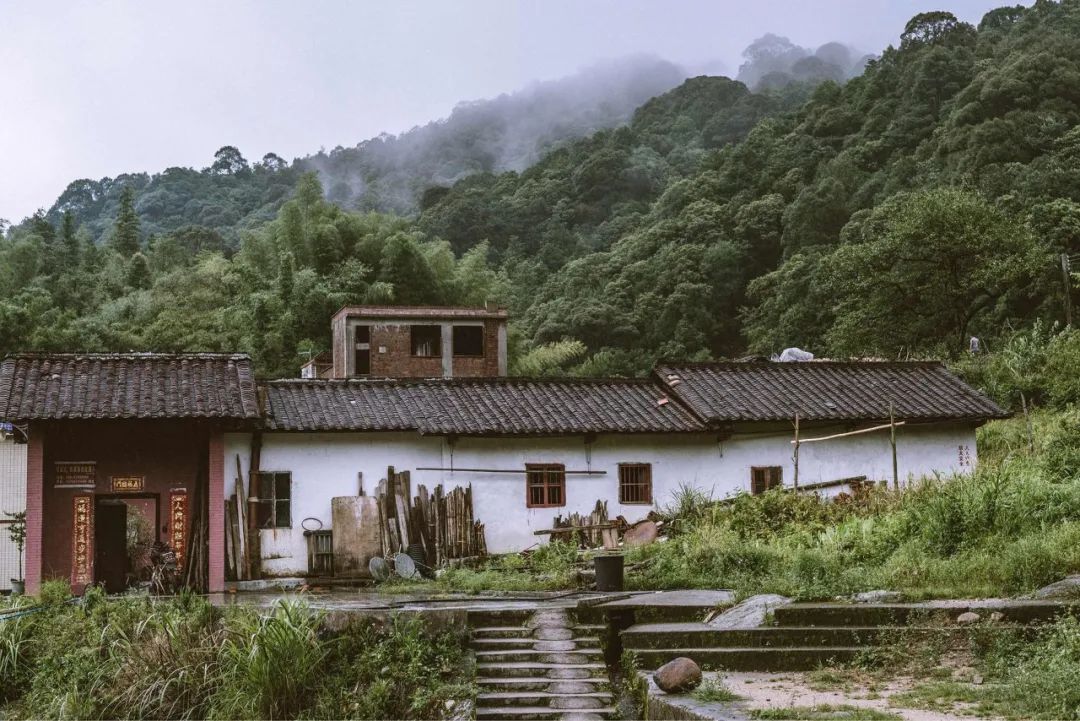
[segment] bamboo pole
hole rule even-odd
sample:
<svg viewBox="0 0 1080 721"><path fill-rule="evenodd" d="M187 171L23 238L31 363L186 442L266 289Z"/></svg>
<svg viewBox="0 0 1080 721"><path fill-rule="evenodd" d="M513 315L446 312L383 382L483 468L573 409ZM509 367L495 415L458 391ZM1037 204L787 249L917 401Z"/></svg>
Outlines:
<svg viewBox="0 0 1080 721"><path fill-rule="evenodd" d="M798 490L799 468L799 451L800 447L799 430L799 422L800 418L798 413L796 411L794 421L794 451L793 455L794 467L794 480L793 478L794 489Z"/></svg>
<svg viewBox="0 0 1080 721"><path fill-rule="evenodd" d="M896 425L894 413L894 407L892 402L889 403L890 435L890 440L892 460L893 484L895 490L899 491L898 467L897 460L896 437Z"/></svg>
<svg viewBox="0 0 1080 721"><path fill-rule="evenodd" d="M810 443L840 438L883 430L890 428L892 424L884 424L876 426L821 437L809 438L803 438L798 441L800 445ZM905 425L907 421L899 421L894 424L897 427ZM790 442L794 444L795 440Z"/></svg>
<svg viewBox="0 0 1080 721"><path fill-rule="evenodd" d="M1028 440L1029 452L1034 453L1035 448L1033 434L1033 427L1024 393L1021 390L1020 395L1022 403L1022 408L1025 419Z"/></svg>

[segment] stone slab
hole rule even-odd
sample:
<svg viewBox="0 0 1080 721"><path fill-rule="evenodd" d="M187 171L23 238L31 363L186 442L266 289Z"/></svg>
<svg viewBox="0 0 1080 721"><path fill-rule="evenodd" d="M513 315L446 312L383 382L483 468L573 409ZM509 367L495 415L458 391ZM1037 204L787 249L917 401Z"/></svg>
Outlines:
<svg viewBox="0 0 1080 721"><path fill-rule="evenodd" d="M647 608L662 607L668 608L673 607L712 608L734 604L735 596L731 590L677 590L639 594L628 597L600 603L596 605L604 609L616 609L635 610Z"/></svg>

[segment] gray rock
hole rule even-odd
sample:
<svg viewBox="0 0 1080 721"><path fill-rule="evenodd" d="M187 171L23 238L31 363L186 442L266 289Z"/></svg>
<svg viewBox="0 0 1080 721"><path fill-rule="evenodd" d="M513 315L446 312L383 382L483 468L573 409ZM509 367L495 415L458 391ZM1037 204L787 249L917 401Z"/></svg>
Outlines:
<svg viewBox="0 0 1080 721"><path fill-rule="evenodd" d="M854 594L850 599L856 603L896 603L902 601L902 594L896 591L880 590L872 591Z"/></svg>
<svg viewBox="0 0 1080 721"><path fill-rule="evenodd" d="M1038 599L1048 599L1063 598L1074 599L1080 597L1080 575L1073 575L1041 588L1034 593L1034 597Z"/></svg>
<svg viewBox="0 0 1080 721"><path fill-rule="evenodd" d="M761 626L770 610L776 607L791 603L791 599L777 594L760 594L748 598L736 605L724 611L714 618L708 621L708 625L722 629L740 629L755 628Z"/></svg>
<svg viewBox="0 0 1080 721"><path fill-rule="evenodd" d="M653 673L653 680L660 689L667 693L683 693L693 690L701 683L702 673L698 664L688 657L678 657L660 667Z"/></svg>
<svg viewBox="0 0 1080 721"><path fill-rule="evenodd" d="M1005 614L999 611L993 611L989 617L990 622L995 623L999 623L1005 620Z"/></svg>
<svg viewBox="0 0 1080 721"><path fill-rule="evenodd" d="M959 615L956 619L956 623L960 625L970 625L978 622L981 620L981 616L977 613L969 611Z"/></svg>

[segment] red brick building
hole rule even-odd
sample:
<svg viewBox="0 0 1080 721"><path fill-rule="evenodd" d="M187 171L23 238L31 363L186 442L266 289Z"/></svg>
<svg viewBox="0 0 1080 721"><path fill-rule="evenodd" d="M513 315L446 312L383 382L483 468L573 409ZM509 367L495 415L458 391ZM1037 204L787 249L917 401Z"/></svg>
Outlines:
<svg viewBox="0 0 1080 721"><path fill-rule="evenodd" d="M314 359L307 377L350 378L472 378L505 376L507 371L507 313L506 309L443 307L345 306L332 317L332 358L328 365Z"/></svg>
<svg viewBox="0 0 1080 721"><path fill-rule="evenodd" d="M90 583L104 583L109 591L119 591L146 569L148 545L160 539L175 548L182 567L193 558L200 585L216 592L224 588L223 492L225 484L221 434L255 427L260 414L249 357L238 354L182 354L27 354L11 356L0 362L0 417L24 427L27 435L27 506L26 577L28 593L35 593L44 579L68 578L77 592Z"/></svg>

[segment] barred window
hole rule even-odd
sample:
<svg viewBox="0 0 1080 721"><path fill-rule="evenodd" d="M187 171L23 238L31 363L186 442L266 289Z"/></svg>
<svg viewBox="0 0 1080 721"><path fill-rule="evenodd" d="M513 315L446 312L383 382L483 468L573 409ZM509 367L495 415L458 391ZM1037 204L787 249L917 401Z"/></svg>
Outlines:
<svg viewBox="0 0 1080 721"><path fill-rule="evenodd" d="M652 504L652 489L651 464L645 463L622 463L618 465L619 485L619 500L621 504Z"/></svg>
<svg viewBox="0 0 1080 721"><path fill-rule="evenodd" d="M260 472L258 516L257 520L260 528L291 528L291 472Z"/></svg>
<svg viewBox="0 0 1080 721"><path fill-rule="evenodd" d="M527 496L527 507L549 507L564 506L566 502L565 487L565 467L561 464L526 464Z"/></svg>
<svg viewBox="0 0 1080 721"><path fill-rule="evenodd" d="M769 466L765 467L751 467L751 491L752 495L759 495L774 487L779 487L783 485L782 476L782 467L778 466Z"/></svg>

